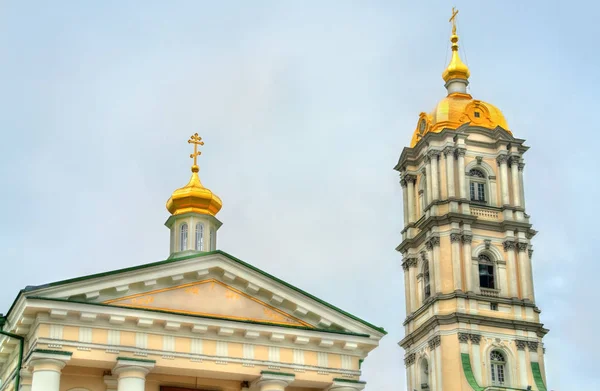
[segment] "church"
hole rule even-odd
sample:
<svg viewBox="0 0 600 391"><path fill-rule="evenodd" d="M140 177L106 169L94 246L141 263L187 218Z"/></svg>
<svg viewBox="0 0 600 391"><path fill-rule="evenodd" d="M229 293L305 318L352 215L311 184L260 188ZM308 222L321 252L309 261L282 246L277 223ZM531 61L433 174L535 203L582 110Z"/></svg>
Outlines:
<svg viewBox="0 0 600 391"><path fill-rule="evenodd" d="M167 201L170 257L162 261L25 288L20 291L5 316L0 314L0 391L350 391L369 389L361 377L361 364L379 344L386 331L300 289L217 248L217 235L222 223L216 216L223 206L221 199L201 183L197 159L204 141L196 133L187 141L193 147L191 177L186 185L174 191ZM546 390L543 338L546 333L535 299L531 264L533 229L525 209L524 156L529 147L512 133L502 112L493 105L473 98L468 92L470 70L459 58L455 10L452 15L451 60L443 75L447 94L430 113L420 113L409 147L404 148L395 169L399 172L403 195L404 225L397 250L402 254L406 303L405 336L399 344L403 349L408 391Z"/></svg>
<svg viewBox="0 0 600 391"><path fill-rule="evenodd" d="M442 75L448 93L430 113L420 113L409 147L404 149L395 168L400 174L403 197L404 223L401 242L397 248L403 258L406 306L405 335L400 344L405 351L406 377L409 391L500 390L531 390L546 391L543 338L548 331L540 321L540 309L536 306L532 274L532 239L535 234L525 207L524 180L524 155L529 148L510 129L502 112L492 104L473 98L468 92L470 69L460 60L455 22L457 11L453 10L451 44L452 58Z"/></svg>

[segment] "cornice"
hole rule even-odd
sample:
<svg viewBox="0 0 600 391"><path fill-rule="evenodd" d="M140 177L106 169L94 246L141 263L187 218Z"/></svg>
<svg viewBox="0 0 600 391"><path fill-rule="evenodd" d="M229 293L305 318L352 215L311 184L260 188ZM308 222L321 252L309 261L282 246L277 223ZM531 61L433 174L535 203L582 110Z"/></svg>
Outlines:
<svg viewBox="0 0 600 391"><path fill-rule="evenodd" d="M411 314L407 316L403 324L405 327L411 321L416 318L436 302L446 300L452 300L458 298L475 300L508 305L517 305L523 307L533 308L536 313L540 313L541 312L536 305L528 300L521 300L516 298L498 297L485 296L471 292L456 291L451 293L441 294L442 293L430 297L424 301L424 304Z"/></svg>
<svg viewBox="0 0 600 391"><path fill-rule="evenodd" d="M469 324L476 324L480 326L487 326L507 329L511 329L535 332L540 338L546 335L550 330L543 328L543 324L539 323L519 320L514 320L490 317L479 315L459 313L453 313L445 315L434 315L414 331L401 340L399 345L406 349L424 337L433 329L441 325L456 324L462 323Z"/></svg>

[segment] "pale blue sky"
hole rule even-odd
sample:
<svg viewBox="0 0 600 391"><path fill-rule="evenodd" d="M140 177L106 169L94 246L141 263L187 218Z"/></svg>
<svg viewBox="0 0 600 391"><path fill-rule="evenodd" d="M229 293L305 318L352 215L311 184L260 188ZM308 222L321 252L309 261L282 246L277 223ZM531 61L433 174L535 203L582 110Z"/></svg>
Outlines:
<svg viewBox="0 0 600 391"><path fill-rule="evenodd" d="M165 200L189 179L188 136L197 131L207 141L200 161L202 181L224 199L218 247L390 331L363 366L368 390L402 390L405 386L403 352L396 344L403 337L404 301L401 256L393 250L400 240L402 199L397 174L392 169L403 147L408 145L420 111L430 111L445 94L441 74L449 55L449 16L452 5L458 5L461 52L471 69L471 94L502 109L515 136L526 139L526 207L539 234L533 239L536 293L543 321L551 331L545 339L549 390L600 389L596 361L599 348L597 303L598 245L598 125L598 4L594 2L504 1L469 2L427 1L227 1L3 1L0 10L0 202L4 206L0 226L0 258L3 266L0 293L0 312L6 312L19 289L32 285L164 259L168 254Z"/></svg>

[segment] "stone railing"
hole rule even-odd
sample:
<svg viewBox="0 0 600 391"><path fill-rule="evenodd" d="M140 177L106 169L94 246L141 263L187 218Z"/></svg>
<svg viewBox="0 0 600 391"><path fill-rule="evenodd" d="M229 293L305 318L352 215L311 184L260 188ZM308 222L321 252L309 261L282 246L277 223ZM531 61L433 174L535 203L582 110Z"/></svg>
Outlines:
<svg viewBox="0 0 600 391"><path fill-rule="evenodd" d="M499 290L497 289L484 288L480 288L481 294L482 296L491 297L499 297Z"/></svg>
<svg viewBox="0 0 600 391"><path fill-rule="evenodd" d="M471 214L485 220L499 220L500 215L498 211L488 209L473 207L470 208Z"/></svg>

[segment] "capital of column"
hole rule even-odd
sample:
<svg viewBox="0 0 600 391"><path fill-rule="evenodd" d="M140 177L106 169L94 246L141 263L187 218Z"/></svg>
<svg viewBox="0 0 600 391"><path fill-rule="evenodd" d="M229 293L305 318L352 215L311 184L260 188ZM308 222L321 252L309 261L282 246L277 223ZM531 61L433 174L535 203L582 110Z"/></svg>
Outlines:
<svg viewBox="0 0 600 391"><path fill-rule="evenodd" d="M518 156L512 155L514 156L510 156L509 161L510 164L513 165L517 165L517 167L519 163L521 158Z"/></svg>
<svg viewBox="0 0 600 391"><path fill-rule="evenodd" d="M445 149L444 147L443 153L447 158L448 156L449 155L451 156L449 157L454 157L454 156L456 149L455 147L446 147Z"/></svg>
<svg viewBox="0 0 600 391"><path fill-rule="evenodd" d="M251 389L257 389L260 391L284 391L287 386L294 381L295 375L293 374L281 372L261 371L261 376L257 379L252 382L250 386Z"/></svg>
<svg viewBox="0 0 600 391"><path fill-rule="evenodd" d="M497 160L498 165L507 164L508 160L508 156L503 154L504 155L499 155L496 160Z"/></svg>
<svg viewBox="0 0 600 391"><path fill-rule="evenodd" d="M441 153L441 151L437 150L432 150L428 152L427 155L430 159L434 160L438 159Z"/></svg>
<svg viewBox="0 0 600 391"><path fill-rule="evenodd" d="M32 367L32 372L34 373L38 371L48 371L60 373L72 356L72 352L41 349L35 349L26 360L26 366Z"/></svg>
<svg viewBox="0 0 600 391"><path fill-rule="evenodd" d="M415 183L416 181L416 176L411 174L405 174L403 177L404 180L408 183Z"/></svg>
<svg viewBox="0 0 600 391"><path fill-rule="evenodd" d="M515 340L515 345L516 343L517 350L521 350L521 351L525 350L527 343L527 341L523 340Z"/></svg>
<svg viewBox="0 0 600 391"><path fill-rule="evenodd" d="M328 391L361 391L366 387L366 382L354 380L338 378L334 378L331 386L326 389Z"/></svg>
<svg viewBox="0 0 600 391"><path fill-rule="evenodd" d="M466 154L466 149L464 148L457 148L455 152L457 159L459 156L463 156L463 158Z"/></svg>
<svg viewBox="0 0 600 391"><path fill-rule="evenodd" d="M517 247L519 252L523 252L527 251L529 246L528 243L524 243L520 242L521 243L517 243Z"/></svg>
<svg viewBox="0 0 600 391"><path fill-rule="evenodd" d="M432 248L435 246L439 246L440 244L440 238L437 236L433 236L426 242L426 246L428 250L434 249Z"/></svg>
<svg viewBox="0 0 600 391"><path fill-rule="evenodd" d="M437 347L441 345L441 338L438 334L437 336L435 336L428 341L428 345L430 350L434 350Z"/></svg>
<svg viewBox="0 0 600 391"><path fill-rule="evenodd" d="M518 165L518 169L519 171L523 171L525 166L525 163L521 162L519 162Z"/></svg>
<svg viewBox="0 0 600 391"><path fill-rule="evenodd" d="M451 243L457 242L461 242L462 238L462 236L458 233L451 233L450 236Z"/></svg>
<svg viewBox="0 0 600 391"><path fill-rule="evenodd" d="M472 242L473 236L469 234L464 234L463 233L462 238L463 243L467 244L471 244Z"/></svg>
<svg viewBox="0 0 600 391"><path fill-rule="evenodd" d="M404 362L406 367L413 365L416 359L416 354L414 353L410 353L405 357Z"/></svg>
<svg viewBox="0 0 600 391"><path fill-rule="evenodd" d="M510 250L514 250L516 245L515 241L507 240L503 242L503 247L505 252L509 251Z"/></svg>
<svg viewBox="0 0 600 391"><path fill-rule="evenodd" d="M112 372L113 375L117 375L119 380L130 378L142 379L145 380L146 375L154 368L156 361L152 360L141 359L122 357L118 357L117 362Z"/></svg>

